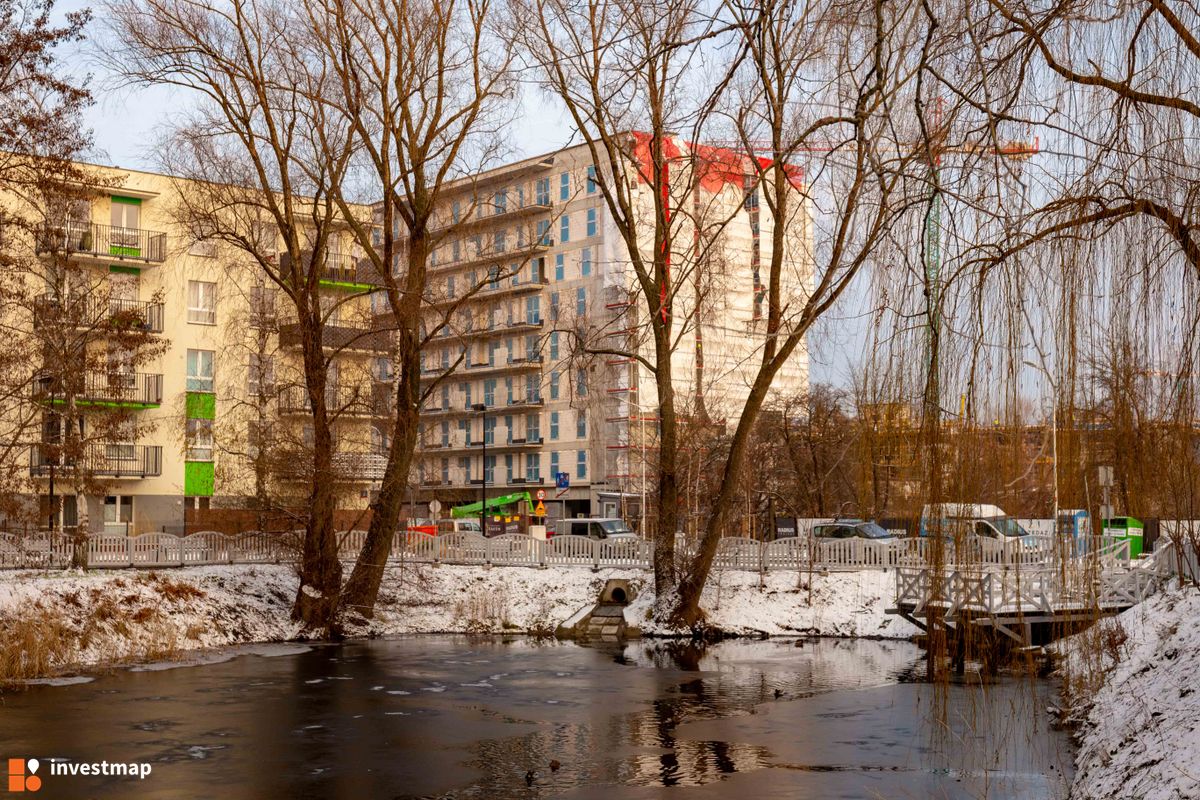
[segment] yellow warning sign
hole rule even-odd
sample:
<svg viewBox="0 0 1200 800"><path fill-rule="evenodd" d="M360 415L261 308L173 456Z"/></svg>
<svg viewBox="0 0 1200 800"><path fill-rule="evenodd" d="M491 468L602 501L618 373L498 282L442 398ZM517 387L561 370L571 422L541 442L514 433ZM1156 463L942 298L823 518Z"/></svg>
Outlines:
<svg viewBox="0 0 1200 800"><path fill-rule="evenodd" d="M533 516L546 516L546 511L544 503L539 501L536 506L533 512Z"/></svg>

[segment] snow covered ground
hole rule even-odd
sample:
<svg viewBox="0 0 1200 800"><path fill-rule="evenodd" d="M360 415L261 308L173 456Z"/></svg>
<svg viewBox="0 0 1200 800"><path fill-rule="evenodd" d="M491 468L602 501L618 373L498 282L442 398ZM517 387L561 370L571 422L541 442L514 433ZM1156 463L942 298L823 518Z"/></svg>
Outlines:
<svg viewBox="0 0 1200 800"><path fill-rule="evenodd" d="M235 565L162 570L93 571L88 573L18 571L0 573L0 626L7 634L0 643L0 673L11 678L37 678L87 666L181 658L191 651L255 642L277 642L296 638L300 628L288 618L298 579L289 566ZM368 635L415 633L549 633L584 607L594 603L606 579L618 577L631 580L638 594L625 613L629 624L653 634L648 615L653 602L651 574L633 569L548 568L413 565L388 568L375 619L353 633ZM754 572L730 571L715 573L703 600L713 625L735 634L858 636L905 638L917 633L911 625L884 613L894 592L894 573L875 570L810 576L778 571L761 578Z"/></svg>
<svg viewBox="0 0 1200 800"><path fill-rule="evenodd" d="M1063 672L1072 720L1078 723L1079 752L1071 797L1076 800L1139 798L1143 800L1177 800L1200 797L1200 592L1193 588L1164 592L1110 620L1106 620L1062 644L1067 657Z"/></svg>

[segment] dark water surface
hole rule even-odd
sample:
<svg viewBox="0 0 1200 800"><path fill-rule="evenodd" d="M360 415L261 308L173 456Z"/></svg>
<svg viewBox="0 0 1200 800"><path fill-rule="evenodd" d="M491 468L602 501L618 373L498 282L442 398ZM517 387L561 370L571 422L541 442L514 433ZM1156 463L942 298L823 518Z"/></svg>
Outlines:
<svg viewBox="0 0 1200 800"><path fill-rule="evenodd" d="M156 671L119 671L79 685L35 687L1 698L0 757L39 758L43 789L30 797L209 798L736 798L1065 798L1073 756L1065 734L1048 730L1045 706L1055 698L1052 684L1016 677L937 688L905 680L922 653L910 643L851 640L724 642L702 651L652 642L603 649L517 639L426 636L330 645L273 657L246 655L221 663ZM46 774L51 760L151 762L154 772L144 781L122 777L65 777Z"/></svg>

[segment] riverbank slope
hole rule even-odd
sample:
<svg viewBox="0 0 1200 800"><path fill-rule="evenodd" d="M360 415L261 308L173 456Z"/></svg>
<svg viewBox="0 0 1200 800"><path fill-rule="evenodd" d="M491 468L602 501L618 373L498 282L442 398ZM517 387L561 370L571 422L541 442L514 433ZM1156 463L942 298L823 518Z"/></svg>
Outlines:
<svg viewBox="0 0 1200 800"><path fill-rule="evenodd" d="M300 634L289 616L298 581L292 569L283 565L230 565L160 570L28 571L0 572L0 628L8 633L0 643L0 679L15 680L42 677L90 667L179 658L192 651L246 643L288 641ZM625 614L629 624L646 630L653 600L651 575L644 570L561 567L548 568L410 565L388 567L375 619L353 633L363 636L426 633L526 633L546 635L596 599L607 578L628 578L639 593ZM811 575L783 572L724 571L714 575L703 600L714 628L736 635L801 635L906 638L918 632L911 625L883 613L894 592L893 573L876 570Z"/></svg>
<svg viewBox="0 0 1200 800"><path fill-rule="evenodd" d="M1075 800L1105 800L1136 797L1142 800L1176 800L1200 796L1200 590L1190 588L1163 592L1115 618L1105 620L1065 642L1061 649L1067 655L1063 672L1069 719L1075 724L1079 748L1071 797Z"/></svg>

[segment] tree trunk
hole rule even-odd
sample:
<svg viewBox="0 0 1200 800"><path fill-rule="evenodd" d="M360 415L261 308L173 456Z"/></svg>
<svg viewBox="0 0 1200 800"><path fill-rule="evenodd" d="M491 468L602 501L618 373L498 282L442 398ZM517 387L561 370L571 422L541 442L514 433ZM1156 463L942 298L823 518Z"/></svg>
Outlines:
<svg viewBox="0 0 1200 800"><path fill-rule="evenodd" d="M365 543L345 588L342 603L344 609L351 609L366 618L372 617L394 535L399 526L401 509L416 444L419 419L420 388L419 343L414 337L401 336L411 342L403 356L402 372L396 396L397 403L386 469L380 492L372 507L373 512Z"/></svg>
<svg viewBox="0 0 1200 800"><path fill-rule="evenodd" d="M310 494L310 508L303 545L299 586L292 613L292 619L303 622L305 630L321 637L337 636L339 630L336 619L341 583L341 565L338 558L334 519L335 504L332 463L333 445L325 401L325 358L322 349L323 328L318 324L303 329L306 383L313 412L314 439L312 484Z"/></svg>
<svg viewBox="0 0 1200 800"><path fill-rule="evenodd" d="M656 598L655 617L664 618L675 605L678 588L675 545L679 517L679 502L677 478L677 441L678 427L671 367L670 330L668 325L654 321L652 325L655 332L657 357L656 386L658 394L660 441L657 475L658 487L658 503L653 558Z"/></svg>

